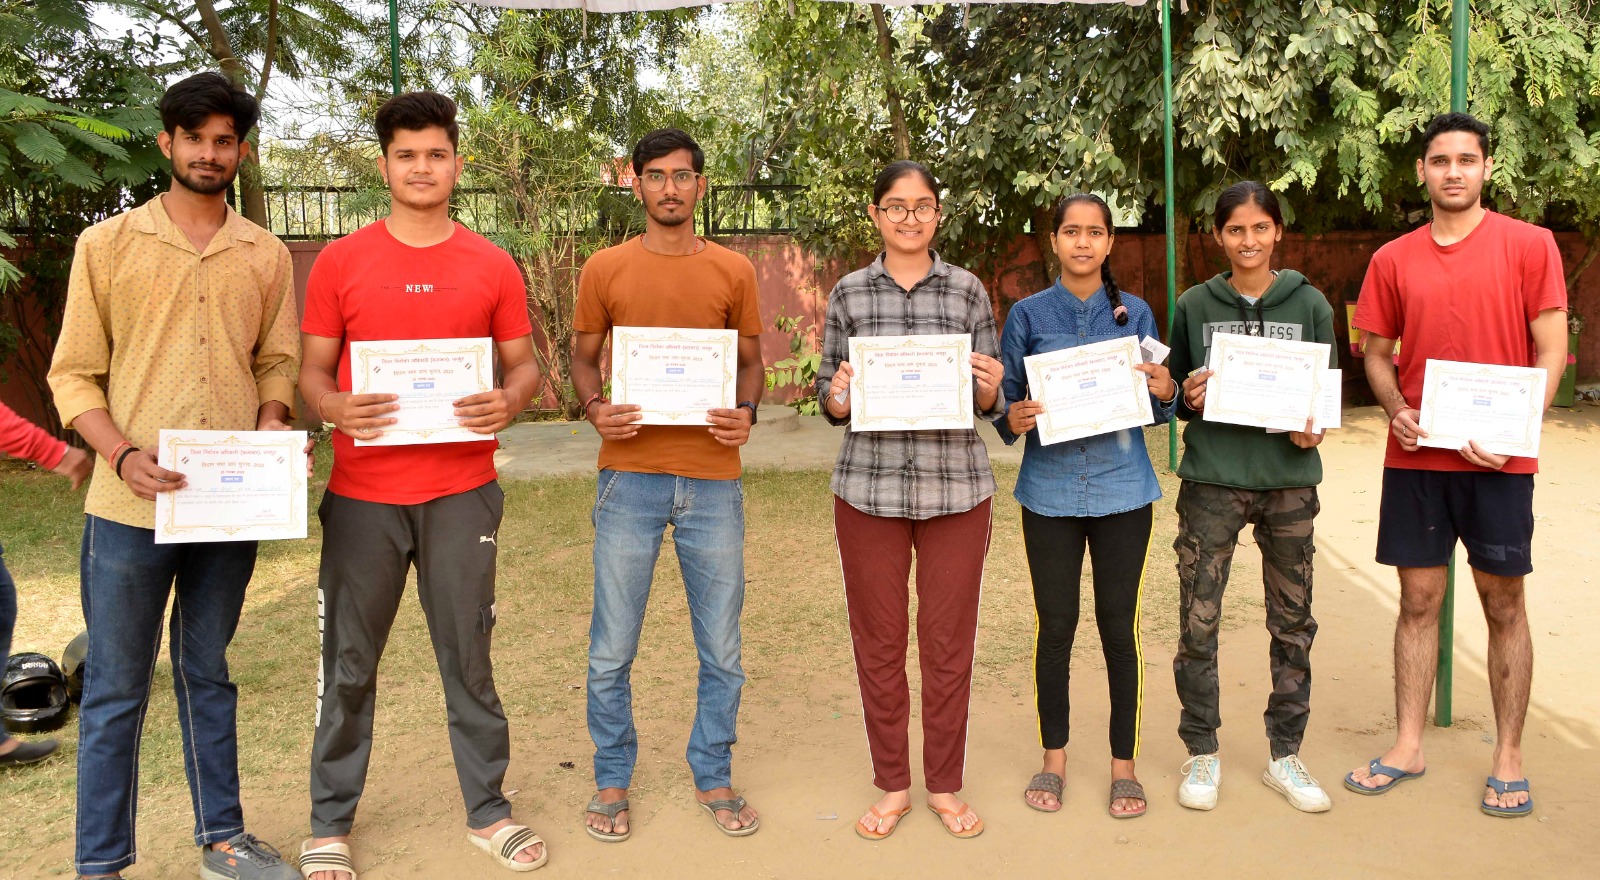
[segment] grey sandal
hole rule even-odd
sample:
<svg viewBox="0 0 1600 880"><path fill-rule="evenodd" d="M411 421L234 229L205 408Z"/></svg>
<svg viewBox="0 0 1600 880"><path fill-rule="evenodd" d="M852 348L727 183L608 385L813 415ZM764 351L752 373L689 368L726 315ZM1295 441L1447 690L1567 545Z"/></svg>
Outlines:
<svg viewBox="0 0 1600 880"><path fill-rule="evenodd" d="M1059 774L1042 772L1033 776L1024 792L1025 803L1031 808L1038 811L1050 813L1059 811L1062 806L1062 796L1064 788L1064 780ZM1033 791L1039 791L1053 795L1057 803L1053 806L1041 805L1028 798L1027 793Z"/></svg>
<svg viewBox="0 0 1600 880"><path fill-rule="evenodd" d="M1129 779L1117 779L1112 782L1108 804L1108 812L1114 818L1121 819L1134 818L1143 815L1148 808L1148 802L1144 789L1138 781ZM1117 799L1137 799L1144 802L1144 806L1135 811L1125 812L1118 812L1110 808Z"/></svg>
<svg viewBox="0 0 1600 880"><path fill-rule="evenodd" d="M625 798L614 803L607 803L600 801L598 792L591 800L586 808L586 812L605 816L612 820L612 826L615 830L617 814L629 810L629 800ZM606 832L585 823L586 832L593 838L600 841L610 843L626 841L631 835L631 819L626 830L621 832Z"/></svg>
<svg viewBox="0 0 1600 880"><path fill-rule="evenodd" d="M716 812L726 810L738 817L746 807L747 803L741 795L734 798L697 803L711 815L715 823L724 834L733 837L742 837L755 833L760 827L759 816L752 824L736 829L730 829L716 818Z"/></svg>

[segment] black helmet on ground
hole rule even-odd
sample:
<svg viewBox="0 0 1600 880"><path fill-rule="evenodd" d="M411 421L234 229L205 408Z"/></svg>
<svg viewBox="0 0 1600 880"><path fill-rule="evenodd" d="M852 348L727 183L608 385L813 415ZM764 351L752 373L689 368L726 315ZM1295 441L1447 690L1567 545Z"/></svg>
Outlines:
<svg viewBox="0 0 1600 880"><path fill-rule="evenodd" d="M64 675L69 698L74 704L81 701L84 684L84 673L88 647L88 633L83 631L73 638L64 651L61 662L61 670Z"/></svg>
<svg viewBox="0 0 1600 880"><path fill-rule="evenodd" d="M0 680L0 713L6 729L13 733L39 733L58 729L65 723L69 705L66 680L56 663L47 656L36 653L22 653L10 657Z"/></svg>

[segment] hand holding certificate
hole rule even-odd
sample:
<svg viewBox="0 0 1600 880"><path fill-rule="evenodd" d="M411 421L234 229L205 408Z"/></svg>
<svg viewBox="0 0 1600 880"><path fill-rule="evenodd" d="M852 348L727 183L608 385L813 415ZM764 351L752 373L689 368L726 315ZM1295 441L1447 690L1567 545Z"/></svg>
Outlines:
<svg viewBox="0 0 1600 880"><path fill-rule="evenodd" d="M1140 340L1129 336L1026 357L1024 361L1031 396L1044 406L1037 419L1040 443L1046 445L1146 425L1153 421L1146 376L1133 368L1142 361Z"/></svg>
<svg viewBox="0 0 1600 880"><path fill-rule="evenodd" d="M1538 457L1547 374L1543 369L1427 359L1425 363L1425 378L1418 422L1424 434L1417 442L1422 446L1459 450L1474 442L1481 450L1498 455Z"/></svg>
<svg viewBox="0 0 1600 880"><path fill-rule="evenodd" d="M304 538L307 534L306 431L183 431L161 430L157 459L161 467L184 474L185 488L156 494L156 544Z"/></svg>
<svg viewBox="0 0 1600 880"><path fill-rule="evenodd" d="M397 394L399 409L389 414L397 421L381 429L382 433L374 439L354 438L355 446L383 446L491 440L495 435L477 433L460 425L461 418L454 413L456 400L493 389L493 342L486 338L350 342L352 394Z"/></svg>
<svg viewBox="0 0 1600 880"><path fill-rule="evenodd" d="M712 409L733 409L737 402L738 338L736 330L639 327L613 327L611 339L611 402L639 406L643 417L634 424L707 427L707 412Z"/></svg>
<svg viewBox="0 0 1600 880"><path fill-rule="evenodd" d="M974 392L971 359L971 337L967 333L894 337L850 337L848 357L854 372L850 387L852 431L972 429L974 421Z"/></svg>
<svg viewBox="0 0 1600 880"><path fill-rule="evenodd" d="M1329 345L1216 332L1212 338L1208 367L1215 372L1208 380L1203 415L1205 420L1288 431L1303 431L1314 412L1329 358Z"/></svg>

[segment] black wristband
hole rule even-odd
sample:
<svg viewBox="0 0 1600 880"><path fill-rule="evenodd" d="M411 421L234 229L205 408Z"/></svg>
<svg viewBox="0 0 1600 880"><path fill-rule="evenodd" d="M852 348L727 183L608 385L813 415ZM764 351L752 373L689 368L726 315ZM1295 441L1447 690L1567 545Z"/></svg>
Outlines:
<svg viewBox="0 0 1600 880"><path fill-rule="evenodd" d="M119 480L123 480L120 471L127 457L133 452L138 451L138 447L131 445L120 454L114 464L114 472Z"/></svg>

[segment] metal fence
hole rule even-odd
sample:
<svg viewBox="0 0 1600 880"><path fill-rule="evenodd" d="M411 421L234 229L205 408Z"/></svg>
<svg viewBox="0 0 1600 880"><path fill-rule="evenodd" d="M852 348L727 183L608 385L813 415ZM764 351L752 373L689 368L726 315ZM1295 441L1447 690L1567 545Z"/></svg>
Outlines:
<svg viewBox="0 0 1600 880"><path fill-rule="evenodd" d="M386 189L352 186L265 186L264 190L268 229L282 240L330 240L347 234L388 214L389 196ZM705 235L789 234L798 229L804 186L778 184L712 185L700 205L699 229ZM592 207L563 219L565 233L598 227L643 229L643 210L626 187L607 187L598 194ZM509 229L515 222L507 200L490 188L466 187L457 189L452 198L452 214L477 232L492 235ZM26 201L19 192L0 192L0 230L24 234L34 225ZM231 192L230 203L238 205L237 192Z"/></svg>
<svg viewBox="0 0 1600 880"><path fill-rule="evenodd" d="M386 189L339 186L309 187L265 186L268 228L283 240L326 240L340 237L387 214L389 205ZM797 228L803 187L796 185L712 185L700 206L699 229L709 235L792 234ZM488 188L461 188L452 197L452 213L461 222L482 234L493 235L511 227L516 219L508 213L508 202ZM626 187L607 187L591 210L566 219L568 233L588 228L627 226L643 228L643 212ZM635 216L619 218L613 214L619 207Z"/></svg>

